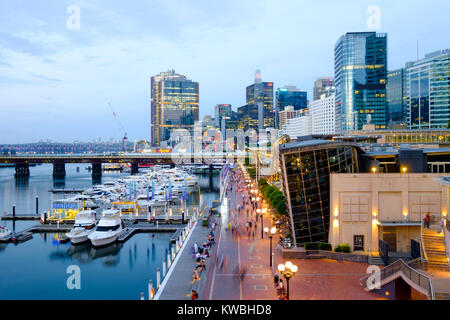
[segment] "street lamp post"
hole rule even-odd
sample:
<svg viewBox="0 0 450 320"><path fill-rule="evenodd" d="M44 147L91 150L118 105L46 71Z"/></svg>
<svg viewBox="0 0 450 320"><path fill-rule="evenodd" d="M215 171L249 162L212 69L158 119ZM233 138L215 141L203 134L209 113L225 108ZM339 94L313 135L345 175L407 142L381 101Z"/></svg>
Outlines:
<svg viewBox="0 0 450 320"><path fill-rule="evenodd" d="M272 227L270 230L270 234L269 232L269 228L267 227L265 227L264 230L265 233L269 235L270 243L270 267L274 266L273 265L273 261L272 244L272 238L273 236L276 232L276 227Z"/></svg>
<svg viewBox="0 0 450 320"><path fill-rule="evenodd" d="M289 261L288 261L284 264L279 264L278 267L279 272L284 276L287 282L287 300L289 300L289 281L292 276L298 271L298 267L291 262Z"/></svg>

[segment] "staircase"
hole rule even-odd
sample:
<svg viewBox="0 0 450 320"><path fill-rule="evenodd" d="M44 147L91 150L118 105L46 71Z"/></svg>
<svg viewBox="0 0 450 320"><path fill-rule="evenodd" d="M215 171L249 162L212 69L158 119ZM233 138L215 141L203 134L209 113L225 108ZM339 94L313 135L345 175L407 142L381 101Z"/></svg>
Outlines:
<svg viewBox="0 0 450 320"><path fill-rule="evenodd" d="M430 269L450 271L449 265L449 261L447 257L445 243L445 239L444 234L431 229L423 229L422 233L423 243L423 250L425 251L428 262L428 268Z"/></svg>

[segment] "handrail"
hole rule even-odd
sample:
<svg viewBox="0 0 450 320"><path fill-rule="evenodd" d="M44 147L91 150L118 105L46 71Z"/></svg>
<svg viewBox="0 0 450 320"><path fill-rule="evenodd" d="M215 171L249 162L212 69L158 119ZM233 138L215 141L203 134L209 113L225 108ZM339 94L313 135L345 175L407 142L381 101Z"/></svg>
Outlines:
<svg viewBox="0 0 450 320"><path fill-rule="evenodd" d="M424 222L422 218L421 224L420 235L421 242L420 243L420 249L423 256L423 260L426 262L428 262L428 257L425 249L424 248L423 231Z"/></svg>
<svg viewBox="0 0 450 320"><path fill-rule="evenodd" d="M428 296L431 301L435 299L434 295L434 291L432 283L431 278L424 274L416 270L409 266L409 264L419 259L419 258L407 262L406 264L401 258L397 260L393 263L379 271L380 273L380 282L400 272L407 278L412 282L424 289L428 291ZM370 274L360 279L360 283L364 289L367 289L367 280L373 274Z"/></svg>

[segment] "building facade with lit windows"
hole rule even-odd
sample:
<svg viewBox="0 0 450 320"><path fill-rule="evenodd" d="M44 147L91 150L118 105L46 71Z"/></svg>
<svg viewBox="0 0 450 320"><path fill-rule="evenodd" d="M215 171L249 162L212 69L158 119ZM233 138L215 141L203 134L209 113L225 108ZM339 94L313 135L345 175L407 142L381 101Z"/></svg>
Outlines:
<svg viewBox="0 0 450 320"><path fill-rule="evenodd" d="M160 146L161 142L169 140L171 131L177 129L186 129L192 132L195 121L199 121L199 83L187 79L185 75L176 74L174 70L170 70L166 72L162 72L158 75L151 77L151 136L152 146L156 147Z"/></svg>
<svg viewBox="0 0 450 320"><path fill-rule="evenodd" d="M382 129L386 128L387 122L386 99L387 53L387 35L374 32L353 32L344 34L337 42L334 49L335 67L336 109L336 127L337 133L344 133L351 130L360 130L364 124L369 123L375 125L375 129Z"/></svg>
<svg viewBox="0 0 450 320"><path fill-rule="evenodd" d="M215 105L214 109L215 113L215 120L217 128L220 128L222 123L222 118L225 117L231 117L232 109L232 105L230 104L217 104L219 105Z"/></svg>
<svg viewBox="0 0 450 320"><path fill-rule="evenodd" d="M404 68L387 72L386 91L386 103L388 114L388 120L390 125L395 124L406 124L407 105L406 102L407 97L406 96L407 92L406 79L406 73Z"/></svg>
<svg viewBox="0 0 450 320"><path fill-rule="evenodd" d="M420 129L447 128L450 122L450 92L449 88L450 80L450 49L446 49L427 54L424 59L406 64L407 104L408 113L407 117L408 127L411 129Z"/></svg>
<svg viewBox="0 0 450 320"><path fill-rule="evenodd" d="M255 83L246 88L246 106L242 107L245 115L252 118L244 122L244 127L249 127L258 130L258 129L271 128L275 127L275 116L273 100L273 82L262 82L260 71L257 69L255 76ZM257 123L256 128L255 123Z"/></svg>

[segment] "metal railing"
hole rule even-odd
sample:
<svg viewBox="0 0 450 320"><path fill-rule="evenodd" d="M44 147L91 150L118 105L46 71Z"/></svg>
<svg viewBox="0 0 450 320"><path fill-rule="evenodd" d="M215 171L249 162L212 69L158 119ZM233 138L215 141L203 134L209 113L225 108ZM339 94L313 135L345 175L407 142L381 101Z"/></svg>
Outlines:
<svg viewBox="0 0 450 320"><path fill-rule="evenodd" d="M392 277L391 281L396 279L401 273L414 284L422 289L427 292L426 296L428 296L430 300L434 300L434 292L432 282L430 278L426 275L416 270L409 266L411 263L420 259L419 258L410 261L407 263L400 259L391 264L380 271L380 286L387 283L383 283L385 280ZM369 290L367 281L371 275L368 275L360 280L360 282L364 289Z"/></svg>

